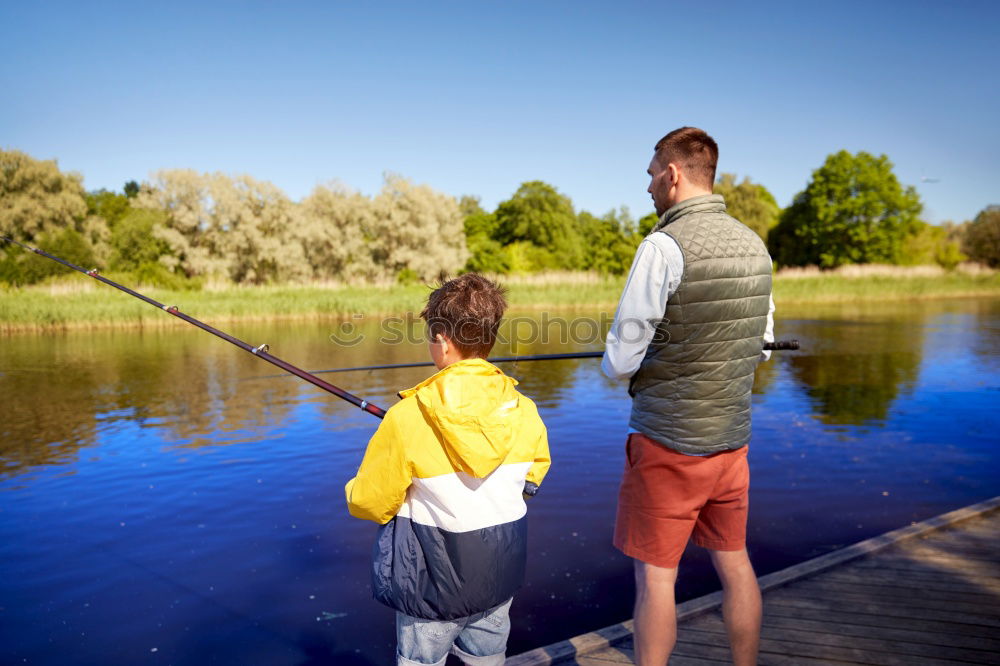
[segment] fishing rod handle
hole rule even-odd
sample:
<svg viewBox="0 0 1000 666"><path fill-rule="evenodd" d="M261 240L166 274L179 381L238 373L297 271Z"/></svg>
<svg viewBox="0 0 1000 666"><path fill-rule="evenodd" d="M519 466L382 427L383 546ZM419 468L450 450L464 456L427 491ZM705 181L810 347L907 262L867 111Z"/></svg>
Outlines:
<svg viewBox="0 0 1000 666"><path fill-rule="evenodd" d="M777 341L764 343L763 348L765 350L798 350L800 347L798 340L781 340Z"/></svg>

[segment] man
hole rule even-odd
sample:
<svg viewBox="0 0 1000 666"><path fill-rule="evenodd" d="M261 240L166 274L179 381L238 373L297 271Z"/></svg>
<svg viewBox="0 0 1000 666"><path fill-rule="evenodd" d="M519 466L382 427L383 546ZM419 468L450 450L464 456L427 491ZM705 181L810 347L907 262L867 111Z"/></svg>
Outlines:
<svg viewBox="0 0 1000 666"><path fill-rule="evenodd" d="M608 337L601 369L612 379L630 378L629 391L633 401L626 451L627 461L619 496L614 544L634 561L637 593L634 617L636 663L642 666L665 665L676 641L675 584L680 557L689 539L708 550L723 587L723 613L735 665L756 664L761 620L761 596L745 545L749 476L746 455L750 434L751 389L756 365L770 355L761 349L764 341L773 341L773 302L771 298L771 260L761 239L752 231L727 214L723 196L711 194L719 152L715 141L701 129L683 126L659 140L648 169L652 199L660 220L638 249Z"/></svg>

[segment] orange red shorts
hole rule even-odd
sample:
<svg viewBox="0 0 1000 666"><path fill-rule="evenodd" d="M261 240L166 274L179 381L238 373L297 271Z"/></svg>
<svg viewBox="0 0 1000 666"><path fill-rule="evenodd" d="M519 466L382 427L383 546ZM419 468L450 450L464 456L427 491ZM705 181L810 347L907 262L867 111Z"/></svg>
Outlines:
<svg viewBox="0 0 1000 666"><path fill-rule="evenodd" d="M627 440L625 470L620 488L613 544L626 555L647 563L666 568L676 568L689 539L703 548L727 551L745 548L748 505L749 471L747 460L747 447L705 456L690 456L668 449L640 433L631 433Z"/></svg>

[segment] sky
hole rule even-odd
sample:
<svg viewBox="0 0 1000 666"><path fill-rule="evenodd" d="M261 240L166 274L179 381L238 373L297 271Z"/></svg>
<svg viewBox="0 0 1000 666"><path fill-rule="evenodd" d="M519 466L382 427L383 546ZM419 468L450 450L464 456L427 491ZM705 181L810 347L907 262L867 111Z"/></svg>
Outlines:
<svg viewBox="0 0 1000 666"><path fill-rule="evenodd" d="M719 169L764 184L784 207L830 154L842 149L888 155L902 184L916 186L929 222L972 219L984 206L1000 203L1000 54L995 37L1000 29L1000 2L671 2L199 2L141 3L90 2L0 2L0 148L20 150L83 175L85 188L120 190L126 180L149 180L158 169L180 168L248 175L275 183L296 201L324 182L336 181L370 195L380 190L385 173L395 173L455 196L475 195L489 211L527 180L544 180L572 199L576 208L598 214L625 205L636 218L652 211L645 172L656 140L673 129L688 124L706 129L720 144Z"/></svg>

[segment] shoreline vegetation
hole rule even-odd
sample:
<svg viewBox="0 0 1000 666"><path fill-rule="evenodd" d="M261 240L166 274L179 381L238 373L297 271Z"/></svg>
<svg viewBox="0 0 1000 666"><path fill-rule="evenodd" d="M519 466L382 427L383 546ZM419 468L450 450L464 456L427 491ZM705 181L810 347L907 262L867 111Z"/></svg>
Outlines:
<svg viewBox="0 0 1000 666"><path fill-rule="evenodd" d="M428 285L351 285L333 282L325 283L255 286L209 283L196 290L168 290L127 283L128 276L107 276L207 323L277 320L340 319L354 315L389 316L420 312L429 289ZM1000 297L1000 272L967 263L950 272L935 266L848 265L832 271L809 268L782 269L775 274L774 296L777 307L858 302L892 302L975 297ZM36 286L0 288L0 333L36 332L96 328L136 328L180 326L184 323L106 285L69 274ZM614 312L625 278L586 272L551 272L538 274L497 276L507 288L511 311L540 311L546 309L603 309Z"/></svg>

